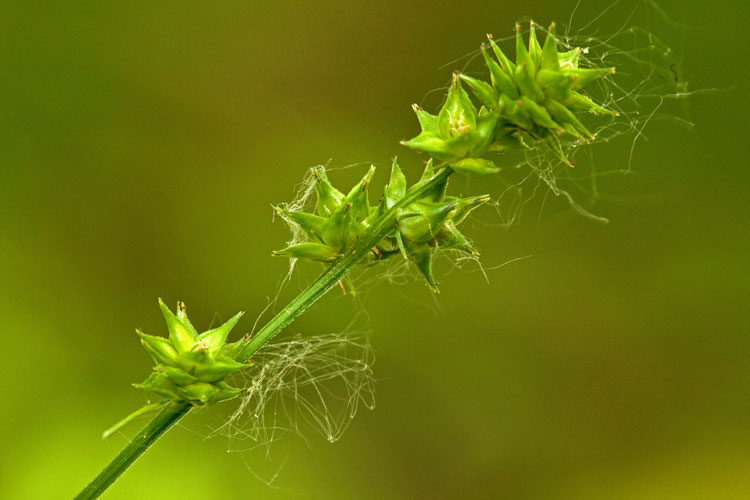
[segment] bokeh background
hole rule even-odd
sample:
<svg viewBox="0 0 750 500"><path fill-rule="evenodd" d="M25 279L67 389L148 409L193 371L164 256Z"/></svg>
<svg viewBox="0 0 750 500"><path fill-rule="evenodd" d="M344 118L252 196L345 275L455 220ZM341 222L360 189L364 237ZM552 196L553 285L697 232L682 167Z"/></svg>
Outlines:
<svg viewBox="0 0 750 500"><path fill-rule="evenodd" d="M128 385L145 377L152 365L132 331L165 332L155 298L185 301L197 326L246 309L241 327L247 331L277 290L288 263L268 255L286 241L286 228L272 217L271 203L289 200L309 165L375 162L383 174L395 153L414 180L421 158L396 144L418 126L408 106L414 101L437 105L453 65L440 67L475 50L486 32L509 36L514 20L530 15L544 26L553 19L567 24L577 1L431 2L4 2L0 10L0 301L4 346L0 408L0 497L7 499L71 498L137 431L136 423L103 443L100 432L144 402L145 396ZM304 335L339 331L359 312L358 330L368 330L377 356L377 408L360 412L340 441L285 439L270 468L285 461L272 487L251 472L270 469L262 454L229 453L226 439L202 439L221 411L192 416L170 432L108 492L106 498L422 499L539 498L750 498L750 340L748 329L748 115L746 5L733 0L644 2L633 23L651 23L683 62L680 76L694 89L719 88L696 95L682 109L696 125L691 132L668 120L654 121L634 150L632 176L608 178L595 211L613 220L606 227L574 214L559 199L537 200L515 226L502 229L492 209L480 213L470 231L483 251L489 282L473 266L457 272L441 267L442 294L435 301L420 281L371 287L362 304L334 291L290 330ZM571 23L578 29L612 6L588 31L593 35L617 30L634 3L582 0ZM626 167L633 136L596 147L596 161L614 169ZM307 266L281 292L281 300L291 297L316 270ZM363 166L333 174L344 185L363 173ZM491 189L474 180L471 192Z"/></svg>

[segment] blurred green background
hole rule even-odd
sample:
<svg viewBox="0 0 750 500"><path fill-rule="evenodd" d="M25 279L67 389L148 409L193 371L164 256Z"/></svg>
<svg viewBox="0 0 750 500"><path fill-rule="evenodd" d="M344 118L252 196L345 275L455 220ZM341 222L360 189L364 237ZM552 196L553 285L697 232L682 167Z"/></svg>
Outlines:
<svg viewBox="0 0 750 500"><path fill-rule="evenodd" d="M0 305L6 349L2 365L0 496L5 499L70 498L116 454L142 422L102 443L100 432L144 402L145 396L128 385L144 378L152 365L132 331L166 332L155 298L186 301L196 326L246 309L242 329L249 330L287 269L287 262L268 255L286 241L286 227L273 219L270 204L289 200L308 166L331 161L332 167L371 161L380 166L381 183L394 153L414 180L421 158L396 144L418 129L409 104L423 101L437 105L453 65L440 67L475 50L486 32L509 36L514 21L529 15L542 24L568 21L577 2L432 2L4 2L0 10ZM272 488L248 471L267 468L262 454L227 453L226 439L202 439L221 411L191 416L169 433L108 492L105 498L421 499L540 498L750 498L750 338L748 334L748 116L746 3L663 0L658 4L687 30L660 19L657 8L642 9L633 23L651 22L682 59L691 88L723 88L689 100L693 132L656 120L634 150L634 176L609 178L596 212L613 220L607 227L575 215L556 199L527 212L518 224L503 230L491 209L478 214L472 233L490 269L517 257L530 257L483 274L441 270L442 293L435 302L420 281L375 287L365 296L367 316L356 327L370 331L376 355L377 408L362 411L336 445L310 434L308 446L292 437L278 444L286 461ZM289 331L313 334L341 330L363 306L334 291ZM596 147L596 161L614 169L626 167L633 136ZM586 30L593 35L616 30L633 4L619 4ZM580 29L613 2L582 0L572 24ZM317 270L305 265L281 295L290 298ZM364 166L332 174L344 186L364 172ZM465 192L492 190L475 180Z"/></svg>

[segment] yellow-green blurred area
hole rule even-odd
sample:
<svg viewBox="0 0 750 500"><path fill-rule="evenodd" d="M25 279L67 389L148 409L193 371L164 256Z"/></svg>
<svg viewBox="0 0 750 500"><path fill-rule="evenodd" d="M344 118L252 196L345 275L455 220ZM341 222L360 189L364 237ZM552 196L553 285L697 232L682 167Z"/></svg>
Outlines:
<svg viewBox="0 0 750 500"><path fill-rule="evenodd" d="M145 402L147 396L129 385L145 378L153 365L133 331L137 327L157 336L167 333L156 300L186 301L193 323L201 329L244 309L241 331L248 331L279 288L289 262L269 255L289 238L286 226L273 218L272 204L290 200L309 165L360 166L330 173L333 182L347 188L375 162L381 189L395 153L410 180L417 180L424 157L397 145L419 130L410 103L437 108L452 70L464 68L488 32L507 38L518 18L572 26L584 36L599 37L636 23L674 48L674 76L693 90L718 88L682 101L666 100L662 111L696 123L691 131L671 119L654 119L639 137L633 133L594 147L594 160L604 170L632 169L633 174L602 176L594 212L612 220L604 226L574 213L566 202L541 188L515 225L505 229L493 208L481 208L466 228L482 251L486 276L473 264L455 270L443 259L436 270L442 293L435 299L415 274L403 284L380 283L353 300L336 288L278 339L343 331L356 314L355 330L368 331L376 354L377 407L360 411L341 440L332 445L315 433L282 436L268 460L263 452L226 453L241 446L222 438L204 439L233 403L189 416L153 447L103 497L111 499L506 499L750 498L750 338L748 334L748 95L747 6L737 1L620 2L593 0L497 2L408 2L4 2L0 10L0 313L4 342L0 412L0 498L7 499L71 498L122 448L144 422L143 418L103 442L100 432ZM506 187L496 179L455 180L454 193L499 195ZM321 266L301 265L280 295L275 311L312 279ZM278 469L271 487L254 475Z"/></svg>

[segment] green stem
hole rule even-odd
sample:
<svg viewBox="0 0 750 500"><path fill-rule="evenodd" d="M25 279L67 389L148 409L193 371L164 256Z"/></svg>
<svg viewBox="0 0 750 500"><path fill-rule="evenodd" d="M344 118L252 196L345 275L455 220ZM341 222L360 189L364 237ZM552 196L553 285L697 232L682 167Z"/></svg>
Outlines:
<svg viewBox="0 0 750 500"><path fill-rule="evenodd" d="M76 496L74 500L85 500L97 498L154 443L175 423L190 411L191 406L188 402L180 401L174 401L169 404L150 421L139 433L111 462L107 467Z"/></svg>
<svg viewBox="0 0 750 500"><path fill-rule="evenodd" d="M246 345L236 359L242 361L247 360L267 342L303 313L314 303L334 286L386 236L395 228L397 211L419 199L436 186L448 178L454 172L449 168L444 168L433 177L411 187L403 198L375 220L350 251L328 267L281 311L272 318L258 333L248 340ZM174 401L167 406L148 423L140 432L74 500L85 500L98 498L110 485L173 425L190 411L191 404L181 401Z"/></svg>

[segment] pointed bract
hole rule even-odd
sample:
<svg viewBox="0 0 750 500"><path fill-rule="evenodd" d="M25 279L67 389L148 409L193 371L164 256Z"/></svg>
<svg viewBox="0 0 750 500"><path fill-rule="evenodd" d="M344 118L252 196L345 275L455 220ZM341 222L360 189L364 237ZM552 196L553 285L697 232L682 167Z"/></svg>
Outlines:
<svg viewBox="0 0 750 500"><path fill-rule="evenodd" d="M188 327L167 307L161 299L158 299L160 307L168 327L170 340L172 344L178 351L183 352L189 350L194 343L194 336L190 329L195 330Z"/></svg>
<svg viewBox="0 0 750 500"><path fill-rule="evenodd" d="M534 123L551 130L562 132L562 127L553 121L547 110L532 100L525 96L521 96L521 102Z"/></svg>
<svg viewBox="0 0 750 500"><path fill-rule="evenodd" d="M272 256L278 256L327 262L335 260L339 255L338 251L322 243L310 242L305 242L290 246L282 250L274 251Z"/></svg>
<svg viewBox="0 0 750 500"><path fill-rule="evenodd" d="M433 292L438 292L438 287L433 275L432 266L433 255L435 251L433 246L428 243L413 243L415 244L408 245L406 250L409 258L413 262L428 284Z"/></svg>
<svg viewBox="0 0 750 500"><path fill-rule="evenodd" d="M159 366L156 370L161 372L173 383L177 385L185 385L199 381L197 380L199 379L189 373L181 368L170 366Z"/></svg>
<svg viewBox="0 0 750 500"><path fill-rule="evenodd" d="M418 105L413 103L412 107L414 111L418 118L418 120L423 131L432 133L437 135L437 116L431 114L427 112Z"/></svg>
<svg viewBox="0 0 750 500"><path fill-rule="evenodd" d="M239 312L222 325L220 327L210 330L199 335L196 340L206 344L211 354L215 355L224 345L230 332L241 318L244 314L244 312Z"/></svg>
<svg viewBox="0 0 750 500"><path fill-rule="evenodd" d="M564 104L572 109L583 111L587 111L596 114L612 115L616 116L618 113L615 111L609 110L595 103L587 97L577 92L571 92L570 96L565 100Z"/></svg>
<svg viewBox="0 0 750 500"><path fill-rule="evenodd" d="M455 203L441 203L419 202L411 205L400 212L398 220L398 226L402 237L415 242L426 242L434 238L439 232L443 224L447 219L451 212L455 207Z"/></svg>
<svg viewBox="0 0 750 500"><path fill-rule="evenodd" d="M506 94L515 100L519 95L512 77L515 73L515 65L513 68L513 73L509 74L507 70L505 70L492 59L485 49L484 45L482 45L481 50L486 64L490 72L492 84L497 90L498 92Z"/></svg>
<svg viewBox="0 0 750 500"><path fill-rule="evenodd" d="M500 167L497 166L490 160L478 158L465 158L465 159L452 163L450 168L464 175L471 176L493 174L500 171Z"/></svg>
<svg viewBox="0 0 750 500"><path fill-rule="evenodd" d="M406 179L398 163L397 159L394 156L389 184L385 188L385 194L384 199L386 208L390 208L398 201L403 198L406 192Z"/></svg>
<svg viewBox="0 0 750 500"><path fill-rule="evenodd" d="M529 68L533 78L535 68L535 64L530 55L524 42L522 34L521 26L517 23L515 28L516 30L516 59L515 64L519 66L525 63L529 65ZM516 71L517 74L517 68Z"/></svg>
<svg viewBox="0 0 750 500"><path fill-rule="evenodd" d="M556 26L554 21L550 26L543 48L542 47L541 61L540 65L541 69L552 71L559 71L560 67L559 56L557 48L556 33Z"/></svg>
<svg viewBox="0 0 750 500"><path fill-rule="evenodd" d="M493 39L492 35L488 34L487 37L490 44L502 68L509 77L515 73L515 63L513 63L501 49Z"/></svg>
<svg viewBox="0 0 750 500"><path fill-rule="evenodd" d="M376 167L372 165L361 181L350 190L346 197L344 202L351 205L351 216L355 220L363 220L370 214L369 195L369 186L375 173Z"/></svg>
<svg viewBox="0 0 750 500"><path fill-rule="evenodd" d="M544 95L543 91L535 81L535 72L531 64L527 62L523 62L517 66L516 73L516 82L523 95L536 101L541 101L544 99Z"/></svg>
<svg viewBox="0 0 750 500"><path fill-rule="evenodd" d="M476 118L477 112L466 91L462 88L460 79L457 73L454 73L450 90L448 96L437 117L437 126L439 135L446 140L450 138L460 136L470 132L476 125Z"/></svg>
<svg viewBox="0 0 750 500"><path fill-rule="evenodd" d="M322 239L322 230L325 223L326 219L323 217L308 213L299 211L288 211L278 207L275 209L283 218L296 224L311 238Z"/></svg>
<svg viewBox="0 0 750 500"><path fill-rule="evenodd" d="M422 132L417 136L409 140L405 140L401 141L401 144L408 147L425 152L439 159L446 160L451 158L452 156L448 151L446 141L437 136L435 133L429 132Z"/></svg>
<svg viewBox="0 0 750 500"><path fill-rule="evenodd" d="M532 21L530 22L529 45L529 54L531 58L534 63L534 69L539 66L541 61L542 49L538 41L536 34L536 29L537 25Z"/></svg>
<svg viewBox="0 0 750 500"><path fill-rule="evenodd" d="M317 198L318 215L327 217L340 205L344 198L343 194L331 185L323 167L317 167L312 171L315 182L315 187Z"/></svg>
<svg viewBox="0 0 750 500"><path fill-rule="evenodd" d="M488 109L493 111L498 109L499 99L497 93L492 86L482 81L460 73L460 78L466 83L481 103Z"/></svg>
<svg viewBox="0 0 750 500"><path fill-rule="evenodd" d="M135 330L141 339L141 343L154 360L154 362L171 365L178 365L179 354L170 341L166 338L148 335L139 330Z"/></svg>
<svg viewBox="0 0 750 500"><path fill-rule="evenodd" d="M606 77L615 73L615 68L610 67L608 68L599 68L577 69L567 69L562 71L562 73L570 78L573 82L573 89L581 89L596 80Z"/></svg>

